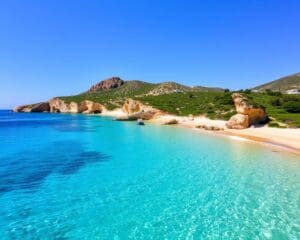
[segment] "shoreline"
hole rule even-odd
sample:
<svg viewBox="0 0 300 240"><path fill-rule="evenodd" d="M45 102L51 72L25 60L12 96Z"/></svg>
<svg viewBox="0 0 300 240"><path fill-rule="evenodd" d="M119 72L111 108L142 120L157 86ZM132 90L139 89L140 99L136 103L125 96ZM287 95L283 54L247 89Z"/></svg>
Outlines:
<svg viewBox="0 0 300 240"><path fill-rule="evenodd" d="M166 114L159 114L159 115L150 120L146 120L145 122L153 123L163 125L168 125L167 123L171 120L176 119L177 123L171 126L187 128L203 133L213 134L217 136L221 136L230 138L239 141L243 140L253 142L257 144L262 144L266 146L274 149L274 148L298 155L300 155L300 129L287 129L271 128L267 126L258 127L254 128L238 129L228 129L225 125L226 121L222 120L212 120L202 116L192 117L188 117L178 116ZM117 110L104 112L98 115L101 116L106 116L113 117L128 116L120 109L115 109ZM201 125L217 127L223 130L206 130L197 128L195 127Z"/></svg>

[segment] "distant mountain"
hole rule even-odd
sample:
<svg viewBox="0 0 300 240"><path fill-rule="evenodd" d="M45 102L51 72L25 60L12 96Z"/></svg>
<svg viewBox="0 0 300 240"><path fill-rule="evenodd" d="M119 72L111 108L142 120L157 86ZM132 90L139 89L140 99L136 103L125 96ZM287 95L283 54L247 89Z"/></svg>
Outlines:
<svg viewBox="0 0 300 240"><path fill-rule="evenodd" d="M156 96L169 94L176 93L199 92L223 92L223 89L219 88L212 88L199 86L195 87L191 87L187 86L174 82L150 83L138 80L131 80L125 81L118 77L111 77L95 84L86 91L78 95L59 97L67 102L81 102L85 100L88 100L104 104L107 108L112 109L116 107L120 107L123 103L126 98L130 98L152 96Z"/></svg>
<svg viewBox="0 0 300 240"><path fill-rule="evenodd" d="M273 91L279 91L284 93L285 92L288 90L295 89L300 89L300 73L296 73L296 74L291 75L275 80L259 86L253 88L253 90L256 90L260 92L264 91L268 89L272 90Z"/></svg>
<svg viewBox="0 0 300 240"><path fill-rule="evenodd" d="M174 93L182 92L201 91L209 92L212 91L225 91L221 88L214 88L199 86L190 87L174 82L150 83L138 80L131 80L125 81L118 77L112 77L95 84L87 91L83 94L101 94L111 92L120 96L127 95L158 95Z"/></svg>

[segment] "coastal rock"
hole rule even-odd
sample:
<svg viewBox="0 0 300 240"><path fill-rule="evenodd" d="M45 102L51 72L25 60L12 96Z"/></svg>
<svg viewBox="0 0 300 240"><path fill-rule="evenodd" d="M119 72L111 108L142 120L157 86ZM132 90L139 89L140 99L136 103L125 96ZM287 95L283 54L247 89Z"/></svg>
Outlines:
<svg viewBox="0 0 300 240"><path fill-rule="evenodd" d="M123 112L125 112L127 114L131 114L139 112L142 110L142 104L139 102L132 99L127 99L124 104L122 108Z"/></svg>
<svg viewBox="0 0 300 240"><path fill-rule="evenodd" d="M44 103L39 103L32 106L31 111L32 112L49 112L50 108L50 106L48 102L42 102Z"/></svg>
<svg viewBox="0 0 300 240"><path fill-rule="evenodd" d="M31 108L30 109L29 105L24 105L20 106L17 106L13 108L13 112L30 112Z"/></svg>
<svg viewBox="0 0 300 240"><path fill-rule="evenodd" d="M41 103L26 105L18 106L14 108L13 109L14 112L48 112L50 109L49 103L47 102L43 102Z"/></svg>
<svg viewBox="0 0 300 240"><path fill-rule="evenodd" d="M121 116L114 119L117 121L134 121L138 119L137 117L133 116Z"/></svg>
<svg viewBox="0 0 300 240"><path fill-rule="evenodd" d="M96 92L102 90L106 90L120 87L122 85L126 82L118 77L113 77L108 79L107 79L100 82L92 86L88 91L89 93L94 92Z"/></svg>
<svg viewBox="0 0 300 240"><path fill-rule="evenodd" d="M78 113L78 104L74 102L69 103L69 104L62 100L63 99L58 98L54 98L49 100L50 110L50 112L59 113Z"/></svg>
<svg viewBox="0 0 300 240"><path fill-rule="evenodd" d="M232 116L226 124L228 128L236 129L240 129L247 128L251 125L261 124L266 122L268 118L264 108L251 104L247 98L238 93L233 93L232 97L237 113L236 115Z"/></svg>
<svg viewBox="0 0 300 240"><path fill-rule="evenodd" d="M133 117L134 117L138 119L147 120L149 120L153 118L157 113L157 111L151 110L143 110L137 113L131 114L128 116Z"/></svg>
<svg viewBox="0 0 300 240"><path fill-rule="evenodd" d="M178 120L174 118L175 119L170 119L164 122L164 125L173 125L178 124Z"/></svg>
<svg viewBox="0 0 300 240"><path fill-rule="evenodd" d="M141 102L131 99L127 99L123 105L122 110L123 112L127 114L130 119L134 118L135 119L149 120L161 112L161 111L158 110L150 106L143 105Z"/></svg>
<svg viewBox="0 0 300 240"><path fill-rule="evenodd" d="M63 100L59 98L54 98L49 101L50 110L51 112L62 113L83 113L88 114L97 113L101 113L105 108L102 104L93 102L94 101L85 100L78 104L79 103L73 102L67 103Z"/></svg>
<svg viewBox="0 0 300 240"><path fill-rule="evenodd" d="M248 128L249 126L249 119L248 115L240 114L235 114L235 115L230 118L230 119L226 124L227 127L231 129L241 129Z"/></svg>
<svg viewBox="0 0 300 240"><path fill-rule="evenodd" d="M79 112L87 114L96 113L100 113L105 109L104 106L99 103L96 103L88 100L84 100L86 101L81 102L79 106L78 112Z"/></svg>

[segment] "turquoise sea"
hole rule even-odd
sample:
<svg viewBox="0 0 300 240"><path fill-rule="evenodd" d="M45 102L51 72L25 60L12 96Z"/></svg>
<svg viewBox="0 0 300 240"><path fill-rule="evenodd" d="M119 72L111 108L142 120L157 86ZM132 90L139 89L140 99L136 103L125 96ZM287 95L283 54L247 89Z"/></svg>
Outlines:
<svg viewBox="0 0 300 240"><path fill-rule="evenodd" d="M257 144L204 134L197 131L169 126L150 125L139 126L134 122L117 122L107 117L65 114L31 113L15 113L0 110L0 240L75 239L233 239L300 239L300 157L295 155L273 150Z"/></svg>

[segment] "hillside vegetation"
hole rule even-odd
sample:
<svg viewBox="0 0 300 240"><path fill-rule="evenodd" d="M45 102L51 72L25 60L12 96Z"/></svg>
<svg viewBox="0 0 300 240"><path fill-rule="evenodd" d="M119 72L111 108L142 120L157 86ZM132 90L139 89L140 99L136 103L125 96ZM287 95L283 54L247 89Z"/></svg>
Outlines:
<svg viewBox="0 0 300 240"><path fill-rule="evenodd" d="M289 127L300 127L300 95L293 95L281 94L277 92L272 92L268 91L267 93L251 93L246 94L248 97L253 99L253 101L262 106L265 107L266 111L271 119L273 119L270 124L272 126L280 126L280 124L274 124L277 123L282 123Z"/></svg>
<svg viewBox="0 0 300 240"><path fill-rule="evenodd" d="M113 88L108 90L104 90L93 92L85 92L77 95L60 97L58 97L62 99L66 102L69 103L73 101L78 103L84 100L89 100L94 102L98 102L106 106L109 110L122 106L126 98L135 98L143 101L147 95L150 99L155 96L170 95L170 97L176 99L172 96L177 96L181 93L183 97L190 92L197 93L206 93L210 92L214 93L215 91L208 88L202 88L204 89L197 88L193 88L186 86L173 82L167 82L156 84L149 83L135 80L136 81L126 81L124 84L117 88ZM175 100L174 104L177 104Z"/></svg>
<svg viewBox="0 0 300 240"><path fill-rule="evenodd" d="M193 87L186 86L173 82L167 82L156 84L149 83L141 81L127 81L119 87L105 90L101 90L93 92L86 92L73 96L59 97L68 103L73 101L78 103L87 100L100 103L110 110L121 107L127 98L131 98L140 101L146 105L150 105L165 112L182 116L188 116L189 114L198 115L205 115L210 118L215 119L222 119L227 120L236 113L231 97L232 92L226 91L219 88ZM258 105L263 106L271 119L270 126L285 127L300 127L300 95L288 95L278 92L274 92L268 89L267 91L260 93L254 93L249 90L241 92L248 98L252 105ZM274 81L274 85L278 86L278 82ZM290 84L294 78L289 78ZM298 76L295 76L297 82Z"/></svg>

